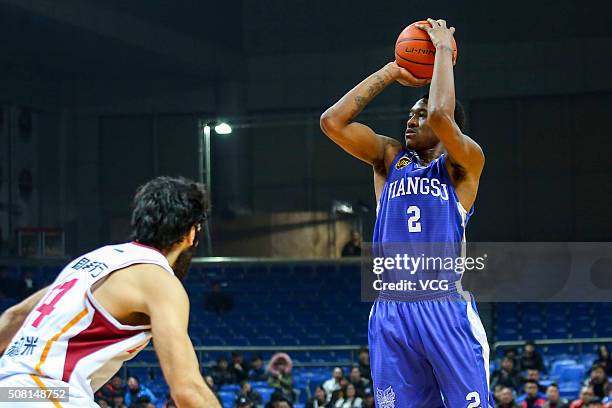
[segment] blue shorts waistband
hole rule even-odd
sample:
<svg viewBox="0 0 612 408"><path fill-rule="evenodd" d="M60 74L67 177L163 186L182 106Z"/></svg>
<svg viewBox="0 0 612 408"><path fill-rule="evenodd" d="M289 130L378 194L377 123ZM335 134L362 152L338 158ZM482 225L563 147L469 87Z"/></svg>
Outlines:
<svg viewBox="0 0 612 408"><path fill-rule="evenodd" d="M380 300L404 302L424 301L431 300L450 300L447 298L455 298L451 300L458 300L465 301L471 299L471 294L468 292L458 288L454 285L451 285L447 290L429 291L380 291L378 298Z"/></svg>

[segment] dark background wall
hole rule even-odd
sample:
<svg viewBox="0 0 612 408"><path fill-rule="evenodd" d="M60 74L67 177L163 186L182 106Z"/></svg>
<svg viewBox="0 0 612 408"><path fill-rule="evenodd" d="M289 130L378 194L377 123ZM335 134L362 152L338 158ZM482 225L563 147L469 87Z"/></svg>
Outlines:
<svg viewBox="0 0 612 408"><path fill-rule="evenodd" d="M68 0L50 3L42 0L0 0L0 100L4 109L0 142L0 224L3 253L10 249L15 227L40 226L66 229L68 251L74 253L126 237L130 198L137 185L158 174L198 177L197 120L222 117L235 126L232 135L213 137L213 199L215 224L234 214L279 211L327 211L335 198L374 207L371 168L346 155L323 136L318 127L318 115L357 82L392 58L395 37L407 23L429 16L444 17L458 29L459 61L456 70L457 93L469 110L469 134L481 144L488 159L468 239L476 240L610 240L611 213L607 208L612 201L612 170L608 158L612 128L612 99L610 5L603 1L459 2L273 1L193 2ZM374 101L361 118L381 134L402 136L406 111L422 91L392 85ZM21 141L13 116L24 109L31 110L35 125L30 143ZM17 175L24 166L32 169L35 195L21 199ZM368 236L374 214L371 210L364 225Z"/></svg>

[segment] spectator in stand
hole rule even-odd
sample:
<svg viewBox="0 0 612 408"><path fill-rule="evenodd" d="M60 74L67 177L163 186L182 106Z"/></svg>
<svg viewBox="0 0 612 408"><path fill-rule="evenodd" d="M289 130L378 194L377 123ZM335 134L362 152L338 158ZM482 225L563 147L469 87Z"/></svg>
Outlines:
<svg viewBox="0 0 612 408"><path fill-rule="evenodd" d="M514 364L514 360L510 357L507 356L502 359L500 368L494 371L491 377L491 385L493 388L497 385L501 385L510 388L515 391L519 389L521 381L520 377L520 373L515 369Z"/></svg>
<svg viewBox="0 0 612 408"><path fill-rule="evenodd" d="M363 407L361 408L375 408L375 401L374 396L372 392L372 389L368 388L365 392L363 399Z"/></svg>
<svg viewBox="0 0 612 408"><path fill-rule="evenodd" d="M291 358L285 353L277 353L272 356L268 365L268 385L275 389L275 393L281 395L290 402L294 401L292 369L293 366Z"/></svg>
<svg viewBox="0 0 612 408"><path fill-rule="evenodd" d="M535 381L538 385L538 396L545 398L546 391L546 387L541 385L539 382L540 380L540 372L536 369L528 369L526 372L526 379L524 380L531 380Z"/></svg>
<svg viewBox="0 0 612 408"><path fill-rule="evenodd" d="M328 396L328 400L330 400L333 393L341 388L340 384L340 380L344 377L343 370L339 367L335 367L332 372L332 378L328 379L323 383L323 387L326 392Z"/></svg>
<svg viewBox="0 0 612 408"><path fill-rule="evenodd" d="M343 397L338 400L335 405L335 408L362 408L363 400L357 395L356 390L353 384L349 383L343 390Z"/></svg>
<svg viewBox="0 0 612 408"><path fill-rule="evenodd" d="M113 408L127 408L127 406L125 403L125 394L117 394L113 396L112 400L112 404L109 405Z"/></svg>
<svg viewBox="0 0 612 408"><path fill-rule="evenodd" d="M567 400L560 397L559 389L557 384L553 383L554 384L549 385L546 391L546 395L547 399L546 403L543 406L543 408L569 408L569 404Z"/></svg>
<svg viewBox="0 0 612 408"><path fill-rule="evenodd" d="M535 343L532 341L528 341L525 345L520 360L520 365L519 370L524 371L530 369L536 369L542 373L546 373L546 369L542 357L536 349Z"/></svg>
<svg viewBox="0 0 612 408"><path fill-rule="evenodd" d="M251 381L267 381L267 374L265 369L263 366L263 361L262 356L256 355L251 358L251 369L249 370L248 379Z"/></svg>
<svg viewBox="0 0 612 408"><path fill-rule="evenodd" d="M528 408L540 408L545 404L545 399L541 396L539 394L537 381L531 380L526 380L524 384L524 389L525 393L516 399L517 403L519 407Z"/></svg>
<svg viewBox="0 0 612 408"><path fill-rule="evenodd" d="M590 400L587 405L587 408L604 408L604 404L603 406L602 400L597 397Z"/></svg>
<svg viewBox="0 0 612 408"><path fill-rule="evenodd" d="M332 393L331 400L330 399L331 406L335 406L335 403L340 399L344 398L345 394L346 387L348 386L349 382L347 377L344 377L340 379L340 388Z"/></svg>
<svg viewBox="0 0 612 408"><path fill-rule="evenodd" d="M218 357L216 365L211 368L210 374L212 377L216 386L220 387L226 384L231 384L236 382L233 373L229 368L228 362L225 357Z"/></svg>
<svg viewBox="0 0 612 408"><path fill-rule="evenodd" d="M240 385L241 387L237 395L237 401L236 405L238 406L238 402L241 398L245 398L249 401L252 402L253 406L258 406L263 405L263 399L259 392L253 390L251 384L247 381L242 381Z"/></svg>
<svg viewBox="0 0 612 408"><path fill-rule="evenodd" d="M587 404L593 397L594 396L592 387L590 386L583 386L580 392L580 395L579 399L575 400L570 404L570 408L587 408Z"/></svg>
<svg viewBox="0 0 612 408"><path fill-rule="evenodd" d="M355 257L361 256L361 237L360 233L356 230L351 230L351 237L350 241L345 244L343 248L341 253L342 257L350 257L357 256Z"/></svg>
<svg viewBox="0 0 612 408"><path fill-rule="evenodd" d="M248 367L244 360L242 353L238 352L232 352L232 365L231 370L235 381L240 383L248 379Z"/></svg>
<svg viewBox="0 0 612 408"><path fill-rule="evenodd" d="M143 385L140 384L138 377L134 376L129 376L127 384L127 390L124 397L125 404L129 406L136 402L150 402L154 404L157 404L157 399L153 392Z"/></svg>
<svg viewBox="0 0 612 408"><path fill-rule="evenodd" d="M316 387L314 394L314 397L307 402L306 408L329 408L330 406L328 400L327 394L321 385Z"/></svg>
<svg viewBox="0 0 612 408"><path fill-rule="evenodd" d="M514 392L512 388L503 386L499 392L496 403L495 408L519 408L521 407L515 403L514 398Z"/></svg>
<svg viewBox="0 0 612 408"><path fill-rule="evenodd" d="M585 381L585 385L590 385L593 389L594 396L602 399L606 397L606 392L608 384L608 379L606 375L605 369L602 365L596 364L592 366L590 373L590 378Z"/></svg>
<svg viewBox="0 0 612 408"><path fill-rule="evenodd" d="M518 357L518 353L516 347L509 347L505 349L504 353L504 357L510 358L513 361L515 370L516 368L517 370L519 366Z"/></svg>
<svg viewBox="0 0 612 408"><path fill-rule="evenodd" d="M358 396L362 397L366 388L370 385L370 381L366 379L361 376L361 372L358 366L353 366L350 373L349 377L349 381L355 388Z"/></svg>
<svg viewBox="0 0 612 408"><path fill-rule="evenodd" d="M359 367L361 372L361 376L371 381L372 380L371 375L370 361L369 350L366 348L362 348L359 352L358 358L359 362Z"/></svg>
<svg viewBox="0 0 612 408"><path fill-rule="evenodd" d="M126 391L126 387L123 380L120 375L116 374L114 377L95 393L95 398L105 400L108 404L112 406L114 405L113 398L117 395L121 396L122 400Z"/></svg>
<svg viewBox="0 0 612 408"><path fill-rule="evenodd" d="M293 406L291 401L281 395L275 395L273 394L270 401L266 404L265 408L292 408Z"/></svg>
<svg viewBox="0 0 612 408"><path fill-rule="evenodd" d="M494 403L496 404L499 402L500 398L501 391L505 388L507 388L507 387L500 384L496 384L492 387L493 391L493 395Z"/></svg>
<svg viewBox="0 0 612 408"><path fill-rule="evenodd" d="M229 294L222 291L220 282L214 282L211 288L211 292L207 295L205 303L205 307L208 311L220 314L231 311L233 307L233 297Z"/></svg>
<svg viewBox="0 0 612 408"><path fill-rule="evenodd" d="M598 347L598 356L597 360L595 360L594 364L598 364L604 367L606 374L608 377L612 376L612 360L608 346L603 344Z"/></svg>

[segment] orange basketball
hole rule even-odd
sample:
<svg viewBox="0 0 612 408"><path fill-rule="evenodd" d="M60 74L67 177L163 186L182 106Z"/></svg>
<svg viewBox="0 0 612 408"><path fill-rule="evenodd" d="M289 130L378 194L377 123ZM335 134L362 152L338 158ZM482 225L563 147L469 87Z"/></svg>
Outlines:
<svg viewBox="0 0 612 408"><path fill-rule="evenodd" d="M395 45L395 59L397 64L411 72L415 77L422 78L431 79L433 74L434 59L436 50L427 32L416 27L416 24L421 24L431 26L430 22L422 20L411 24L400 33ZM456 64L457 52L457 45L453 37L453 64Z"/></svg>

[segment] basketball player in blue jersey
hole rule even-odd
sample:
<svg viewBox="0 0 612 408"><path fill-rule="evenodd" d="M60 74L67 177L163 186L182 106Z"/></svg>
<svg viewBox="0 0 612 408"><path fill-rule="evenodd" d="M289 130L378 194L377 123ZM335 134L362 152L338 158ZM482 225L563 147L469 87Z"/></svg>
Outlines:
<svg viewBox="0 0 612 408"><path fill-rule="evenodd" d="M321 127L324 133L347 152L373 166L375 191L378 206L373 246L389 243L412 245L424 243L444 243L456 250L456 256L461 257L460 249L467 221L472 212L484 163L484 155L478 144L462 132L464 113L455 99L452 40L454 28L447 28L445 20L428 19L432 27L419 26L429 34L436 51L432 81L416 78L394 62L389 63L357 85L321 116ZM485 333L473 300L460 286L460 276L453 270L449 276L450 284L437 290L405 291L382 290L373 306L369 322L369 340L373 381L378 408L493 408L493 400L489 391L489 349ZM423 86L430 82L429 93L414 104L408 115L404 146L395 139L376 134L373 130L353 120L375 96L395 81L407 86Z"/></svg>

